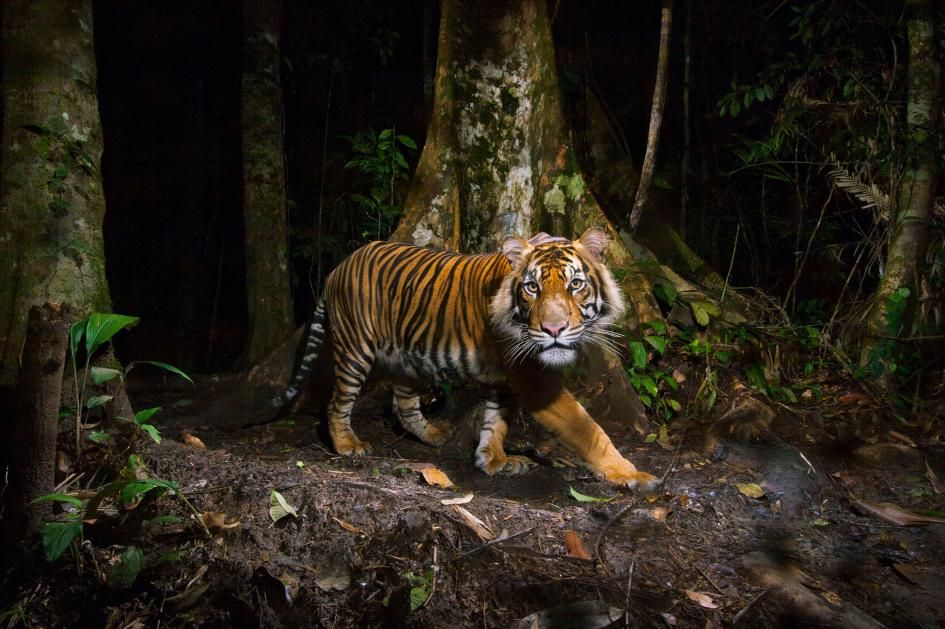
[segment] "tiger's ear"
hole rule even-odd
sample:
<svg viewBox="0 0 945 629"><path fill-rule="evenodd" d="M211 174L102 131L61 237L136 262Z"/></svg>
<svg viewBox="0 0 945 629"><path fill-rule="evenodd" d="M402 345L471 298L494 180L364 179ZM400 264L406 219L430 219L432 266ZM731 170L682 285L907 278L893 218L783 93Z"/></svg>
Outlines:
<svg viewBox="0 0 945 629"><path fill-rule="evenodd" d="M506 236L503 241L501 247L501 251L509 261L514 269L522 257L525 250L529 247L529 243L515 236Z"/></svg>
<svg viewBox="0 0 945 629"><path fill-rule="evenodd" d="M603 261L603 256L609 242L609 238L604 230L596 226L588 229L584 232L579 240L583 247L589 251L596 260Z"/></svg>

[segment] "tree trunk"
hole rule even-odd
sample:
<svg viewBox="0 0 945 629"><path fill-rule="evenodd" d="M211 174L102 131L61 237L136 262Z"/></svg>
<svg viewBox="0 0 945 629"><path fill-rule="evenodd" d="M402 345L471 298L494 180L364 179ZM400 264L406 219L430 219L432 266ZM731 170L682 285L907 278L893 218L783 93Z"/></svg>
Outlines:
<svg viewBox="0 0 945 629"><path fill-rule="evenodd" d="M244 216L245 231L249 336L244 360L251 365L265 356L293 332L293 322L289 281L286 206L286 180L283 141L283 118L280 71L281 67L280 41L282 21L280 0L245 0L243 20L242 137Z"/></svg>
<svg viewBox="0 0 945 629"><path fill-rule="evenodd" d="M527 237L539 231L572 237L597 224L610 232L612 245L607 252L611 268L633 269L633 258L590 192L574 152L562 112L549 18L543 0L478 2L446 0L442 3L433 115L423 150L405 205L404 215L391 240L453 248L458 233L460 249L467 251L494 251L506 233ZM659 316L645 275L628 273L622 284L635 308L634 319L648 321Z"/></svg>
<svg viewBox="0 0 945 629"><path fill-rule="evenodd" d="M869 322L869 331L873 338L863 356L870 360L870 350L884 341L883 336L908 336L912 334L912 326L921 294L920 287L928 240L928 232L938 175L936 122L940 115L939 96L941 81L941 68L935 38L935 4L929 0L906 0L909 51L906 132L907 160L899 191L897 212L890 224L891 231L886 256L885 273L874 296ZM910 290L907 309L894 315L890 311L891 297L903 289Z"/></svg>
<svg viewBox="0 0 945 629"><path fill-rule="evenodd" d="M110 299L105 273L102 225L105 207L99 168L102 149L102 135L96 91L96 68L93 44L91 1L8 0L2 4L3 104L3 141L0 150L0 273L0 387L16 384L30 306L47 302L68 303L78 318L95 310L110 311Z"/></svg>
<svg viewBox="0 0 945 629"><path fill-rule="evenodd" d="M48 502L30 506L31 501L40 496L51 492L54 486L58 418L69 329L67 315L62 305L35 306L30 310L23 365L20 376L18 403L12 441L18 445L13 452L9 488L4 507L4 537L9 543L37 532L50 513Z"/></svg>
<svg viewBox="0 0 945 629"><path fill-rule="evenodd" d="M646 150L642 167L639 185L629 221L630 231L636 231L643 208L645 204L655 165L655 161L659 140L666 95L671 27L673 0L663 0L661 15L660 41L657 66L657 72L654 87Z"/></svg>

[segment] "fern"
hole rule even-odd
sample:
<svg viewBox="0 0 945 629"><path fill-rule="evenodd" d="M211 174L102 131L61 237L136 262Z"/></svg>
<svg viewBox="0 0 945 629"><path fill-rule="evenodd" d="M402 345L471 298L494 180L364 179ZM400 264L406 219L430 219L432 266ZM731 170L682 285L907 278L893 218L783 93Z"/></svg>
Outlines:
<svg viewBox="0 0 945 629"><path fill-rule="evenodd" d="M827 174L828 181L836 188L856 198L861 202L864 209L874 208L883 220L889 220L890 196L885 193L874 183L867 184L863 182L858 174L851 174L837 159L832 153L826 163L833 168Z"/></svg>

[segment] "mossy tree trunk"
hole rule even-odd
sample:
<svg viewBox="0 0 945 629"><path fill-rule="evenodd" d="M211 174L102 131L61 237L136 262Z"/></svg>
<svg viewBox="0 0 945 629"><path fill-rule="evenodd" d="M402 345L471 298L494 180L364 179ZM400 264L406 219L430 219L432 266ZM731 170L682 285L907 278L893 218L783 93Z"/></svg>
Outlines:
<svg viewBox="0 0 945 629"><path fill-rule="evenodd" d="M930 0L906 0L909 53L906 134L907 158L898 196L897 212L890 222L890 234L886 255L885 273L875 294L869 320L869 331L873 338L864 352L865 360L872 360L872 349L888 342L887 336L908 336L912 334L914 320L922 294L922 277L928 241L929 224L938 178L937 121L940 116L941 65L935 39L935 3ZM900 298L906 288L910 294L905 302ZM908 303L905 309L894 307L895 303ZM900 299L893 298L899 293Z"/></svg>
<svg viewBox="0 0 945 629"><path fill-rule="evenodd" d="M634 260L589 190L575 154L562 110L549 17L543 0L473 2L469 0L446 0L442 2L433 113L425 144L405 205L405 214L391 239L475 252L494 251L506 233L526 237L540 231L572 237L594 224L610 232L609 264L616 269L633 270ZM626 291L635 307L630 324L658 316L646 277L636 273L620 274Z"/></svg>
<svg viewBox="0 0 945 629"><path fill-rule="evenodd" d="M93 311L108 311L111 306L106 278L102 228L105 206L99 168L102 149L102 134L96 90L96 66L93 43L91 0L64 2L52 0L7 0L2 4L3 106L3 139L0 155L0 319L0 386L10 386L16 382L30 306L42 303L68 303L77 319Z"/></svg>
<svg viewBox="0 0 945 629"><path fill-rule="evenodd" d="M289 281L285 162L284 153L280 42L282 22L281 0L245 0L243 22L242 130L243 196L247 276L246 281L249 329L248 340L244 357L246 363L253 364L266 355L293 332L293 322Z"/></svg>

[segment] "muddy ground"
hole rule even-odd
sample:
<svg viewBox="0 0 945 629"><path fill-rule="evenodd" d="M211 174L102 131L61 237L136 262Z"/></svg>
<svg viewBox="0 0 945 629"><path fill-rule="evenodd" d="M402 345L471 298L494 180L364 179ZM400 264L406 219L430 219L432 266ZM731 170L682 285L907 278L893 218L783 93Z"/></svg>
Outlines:
<svg viewBox="0 0 945 629"><path fill-rule="evenodd" d="M646 442L624 418L608 416L608 400L586 388L578 391L620 450L640 468L666 478L662 492L646 498L597 480L560 446L547 452L545 437L524 417L512 426L508 449L533 455L541 464L523 477L486 477L473 465L475 393L453 391L437 415L452 417L457 432L449 444L436 450L400 433L381 387L358 403L353 425L375 448L374 456L354 459L334 455L311 404L284 421L243 429L246 418L212 404L241 381L208 377L194 389L162 390L157 381L131 382L135 408L161 404L162 444L139 447L153 475L177 481L198 512L221 512L208 536L171 495L130 510L115 510L85 528L85 543L52 565L37 558L14 573L3 596L5 619L40 626L150 627L183 626L647 627L782 626L945 627L945 524L901 527L868 512L887 502L915 514L945 512L945 496L931 478L945 479L944 448L939 425L922 434L880 420L875 404L840 383L822 385L823 397L791 407L754 401L759 395L731 382L711 417L673 420L661 441ZM108 578L128 544L144 549L143 569L128 586ZM447 490L427 483L418 464L433 464L455 484ZM298 511L274 524L270 516L272 489ZM473 494L461 507L485 525L477 528L456 508L441 501ZM148 519L174 513L181 521L152 525ZM608 502L579 502L572 490ZM186 433L199 437L206 449L184 442ZM85 486L82 478L64 490L78 492Z"/></svg>

